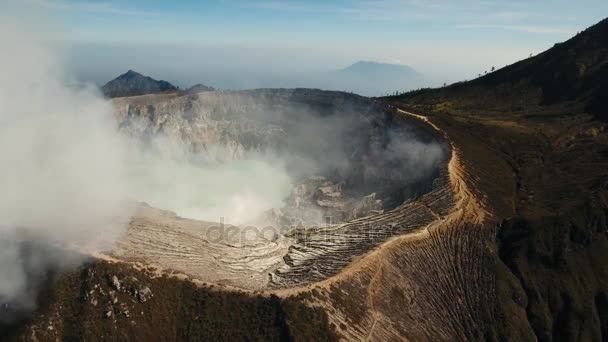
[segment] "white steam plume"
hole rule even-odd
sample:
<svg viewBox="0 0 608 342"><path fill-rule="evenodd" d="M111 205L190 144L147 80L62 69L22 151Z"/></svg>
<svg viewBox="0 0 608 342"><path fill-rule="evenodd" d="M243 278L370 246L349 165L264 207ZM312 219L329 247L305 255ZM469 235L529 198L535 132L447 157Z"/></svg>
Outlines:
<svg viewBox="0 0 608 342"><path fill-rule="evenodd" d="M123 153L123 142L116 131L110 105L91 88L72 89L66 85L60 59L46 42L31 32L11 23L11 19L0 17L0 40L3 52L0 57L0 164L0 302L13 302L28 306L32 304L30 283L50 269L59 269L75 260L56 252L43 252L48 247L108 248L123 231L125 220L129 215Z"/></svg>
<svg viewBox="0 0 608 342"><path fill-rule="evenodd" d="M197 161L187 157L179 158L174 155L159 155L135 151L129 166L129 176L133 197L155 207L173 211L180 216L204 221L219 222L222 217L229 224L246 224L257 218L262 213L272 208L282 207L292 188L292 181L280 160L252 153L241 159L223 162L211 161Z"/></svg>

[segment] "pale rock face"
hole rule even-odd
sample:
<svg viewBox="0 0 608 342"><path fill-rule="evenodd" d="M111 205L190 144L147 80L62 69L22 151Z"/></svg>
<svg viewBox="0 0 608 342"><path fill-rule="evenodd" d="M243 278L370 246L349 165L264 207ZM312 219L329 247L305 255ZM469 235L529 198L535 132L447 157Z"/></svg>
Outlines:
<svg viewBox="0 0 608 342"><path fill-rule="evenodd" d="M209 159L228 160L243 158L245 153L254 151L262 152L271 147L272 143L279 140L283 133L280 128L257 123L243 115L236 115L229 118L222 113L214 110L212 106L217 105L213 98L209 99L204 94L202 99L195 95L179 97L163 102L150 104L142 103L131 103L132 98L122 98L114 101L115 111L121 130L130 136L141 141L148 141L154 138L167 138L160 142L171 144L170 148L180 148L182 153L191 154L197 154Z"/></svg>

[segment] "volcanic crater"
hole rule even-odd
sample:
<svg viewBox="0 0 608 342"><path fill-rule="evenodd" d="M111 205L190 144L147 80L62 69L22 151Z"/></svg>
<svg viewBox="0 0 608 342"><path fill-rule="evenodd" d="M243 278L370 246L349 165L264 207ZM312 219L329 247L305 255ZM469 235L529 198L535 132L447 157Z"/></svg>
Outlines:
<svg viewBox="0 0 608 342"><path fill-rule="evenodd" d="M155 267L160 272L178 274L193 281L246 290L274 290L302 286L334 276L355 260L393 237L418 231L448 214L454 205L447 169L450 147L438 133L427 124L363 97L347 93L305 89L262 89L247 91L214 91L195 94L172 93L119 98L113 99L114 112L121 131L135 144L154 155L164 155L170 150L170 157L197 169L212 165L227 165L253 159L280 166L289 177L289 189L283 196L281 205L270 208L251 208L256 214L234 224L229 215L208 219L181 213L179 207L165 208L162 201L155 203L143 198L125 233L111 252L104 252L105 258ZM222 190L200 194L203 189L194 187L190 191L209 201L222 197ZM247 180L248 184L258 182L254 173ZM203 210L206 202L190 204ZM278 186L271 181L266 187Z"/></svg>

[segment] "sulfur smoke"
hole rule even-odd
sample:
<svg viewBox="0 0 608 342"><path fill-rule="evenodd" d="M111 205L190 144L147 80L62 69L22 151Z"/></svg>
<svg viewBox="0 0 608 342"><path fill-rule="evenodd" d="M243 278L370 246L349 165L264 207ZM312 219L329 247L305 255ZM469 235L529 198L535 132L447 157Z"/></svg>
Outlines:
<svg viewBox="0 0 608 342"><path fill-rule="evenodd" d="M272 156L249 154L241 159L227 161L205 160L173 151L167 152L142 153L136 146L129 146L132 152L128 169L131 197L155 207L171 211L182 217L211 222L224 221L231 224L247 224L269 209L282 207L292 188L292 180L280 159Z"/></svg>
<svg viewBox="0 0 608 342"><path fill-rule="evenodd" d="M233 222L245 221L270 208L279 207L290 190L291 182L280 162L256 156L228 163L209 162L201 163L176 153L176 149L148 155L118 131L111 102L105 99L94 86L72 86L61 59L62 50L49 39L22 27L5 18L0 18L0 40L6 53L0 54L0 169L0 322L14 319L17 311L27 312L35 308L36 295L51 273L72 268L83 261L82 252L111 249L118 238L125 232L127 224L139 201L145 201L159 208L172 210L185 217L216 221L227 216Z"/></svg>
<svg viewBox="0 0 608 342"><path fill-rule="evenodd" d="M60 270L82 260L74 253L64 252L70 250L108 248L123 231L130 213L125 172L124 142L115 129L110 105L91 87L70 88L63 72L61 60L53 47L33 33L14 24L8 18L0 18L0 39L3 51L0 58L0 164L0 303L9 303L24 309L33 308L35 291L50 270Z"/></svg>

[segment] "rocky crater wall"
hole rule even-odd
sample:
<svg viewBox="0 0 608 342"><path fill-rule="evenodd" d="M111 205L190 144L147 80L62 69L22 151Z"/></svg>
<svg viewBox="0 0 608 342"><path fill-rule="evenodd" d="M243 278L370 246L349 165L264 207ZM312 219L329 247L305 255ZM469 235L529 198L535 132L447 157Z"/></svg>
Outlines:
<svg viewBox="0 0 608 342"><path fill-rule="evenodd" d="M120 98L113 101L120 130L148 148L162 154L199 161L227 162L252 157L259 158L266 157L273 163L282 163L293 184L292 194L286 202L296 208L306 202L325 209L323 213L339 222L395 208L406 200L429 191L432 182L438 175L438 166L445 156L445 146L434 136L405 122L400 118L365 98L350 94L303 89L289 90L266 89L240 92L211 92L172 97L164 95Z"/></svg>
<svg viewBox="0 0 608 342"><path fill-rule="evenodd" d="M288 176L291 190L284 195L282 204L260 213L248 228L188 219L149 207L142 208L132 221L128 232L113 255L119 258L157 264L160 268L176 270L197 279L223 285L255 289L300 285L332 276L353 259L393 236L416 230L439 216L450 207L451 200L446 185L445 167L449 150L446 144L431 131L368 99L353 94L305 89L262 89L236 92L215 91L181 96L168 94L121 98L113 101L119 129L140 148L152 154L182 160L201 168L215 163L226 164L253 159L280 166Z"/></svg>

